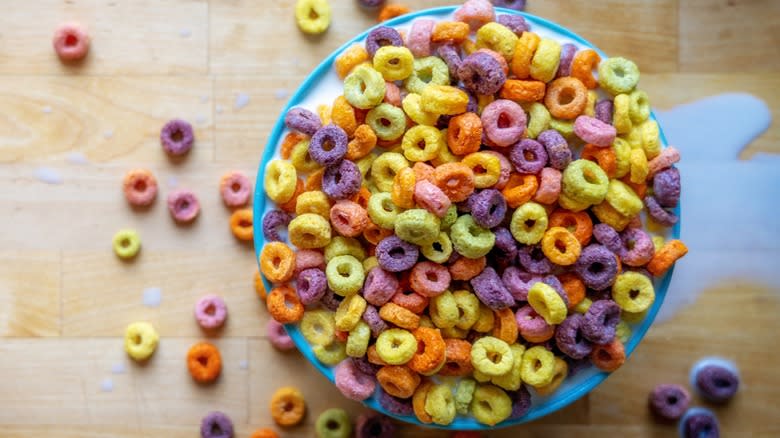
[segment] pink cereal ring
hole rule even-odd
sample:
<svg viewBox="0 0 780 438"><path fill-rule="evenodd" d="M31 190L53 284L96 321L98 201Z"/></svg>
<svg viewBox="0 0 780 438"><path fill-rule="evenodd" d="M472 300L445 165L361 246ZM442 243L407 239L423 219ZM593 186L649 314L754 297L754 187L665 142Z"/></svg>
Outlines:
<svg viewBox="0 0 780 438"><path fill-rule="evenodd" d="M437 185L425 180L416 182L414 189L414 201L419 205L440 218L445 216L451 204L451 200L447 196Z"/></svg>
<svg viewBox="0 0 780 438"><path fill-rule="evenodd" d="M431 55L431 37L435 24L435 20L425 19L419 19L414 21L409 32L407 40L407 46L415 57L426 57Z"/></svg>
<svg viewBox="0 0 780 438"><path fill-rule="evenodd" d="M476 52L485 53L493 58L501 65L502 69L507 76L509 72L508 64L505 57L494 51L489 49L484 48L476 51Z"/></svg>
<svg viewBox="0 0 780 438"><path fill-rule="evenodd" d="M143 169L133 169L126 174L123 180L123 190L126 198L131 205L141 207L149 206L155 199L158 191L158 187L156 179L150 170Z"/></svg>
<svg viewBox="0 0 780 438"><path fill-rule="evenodd" d="M304 270L312 268L317 268L325 271L326 266L323 253L317 250L311 249L301 249L296 252L295 262L296 266L294 271L296 276Z"/></svg>
<svg viewBox="0 0 780 438"><path fill-rule="evenodd" d="M544 342L550 339L554 334L554 327L548 324L541 316L536 313L530 305L526 305L517 310L515 317L520 335L529 342L534 343Z"/></svg>
<svg viewBox="0 0 780 438"><path fill-rule="evenodd" d="M291 337L287 333L282 324L271 318L266 325L266 330L269 341L273 347L281 351L287 351L295 349L295 345Z"/></svg>
<svg viewBox="0 0 780 438"><path fill-rule="evenodd" d="M430 261L424 261L418 263L412 268L410 278L410 286L412 290L421 295L428 297L434 297L442 294L449 288L451 280L451 276L447 267L441 265Z"/></svg>
<svg viewBox="0 0 780 438"><path fill-rule="evenodd" d="M549 167L544 167L540 173L540 180L537 191L534 196L534 201L544 204L551 204L558 200L561 189L561 184L562 174L559 170Z"/></svg>
<svg viewBox="0 0 780 438"><path fill-rule="evenodd" d="M160 135L160 140L163 148L169 155L178 156L186 154L192 148L194 141L194 134L192 126L189 122L178 119L173 119L166 123L161 130Z"/></svg>
<svg viewBox="0 0 780 438"><path fill-rule="evenodd" d="M391 82L386 82L386 91L385 96L383 101L397 107L401 107L401 94L400 89L395 83Z"/></svg>
<svg viewBox="0 0 780 438"><path fill-rule="evenodd" d="M223 175L220 181L220 193L226 206L231 207L238 207L246 205L249 201L252 195L252 184L248 177L242 173L237 171L233 171Z"/></svg>
<svg viewBox="0 0 780 438"><path fill-rule="evenodd" d="M171 215L177 222L184 223L191 222L198 216L200 209L200 204L195 194L191 190L185 189L178 189L170 193L167 198L167 204Z"/></svg>
<svg viewBox="0 0 780 438"><path fill-rule="evenodd" d="M504 147L510 146L520 140L525 132L527 119L526 115L521 106L510 100L502 99L498 99L486 106L481 115L481 119L483 127L483 132L488 139L497 146Z"/></svg>
<svg viewBox="0 0 780 438"><path fill-rule="evenodd" d="M335 368L335 383L337 387L344 396L355 401L361 401L366 399L373 395L376 387L376 383L373 377L360 371L352 360L344 360Z"/></svg>
<svg viewBox="0 0 780 438"><path fill-rule="evenodd" d="M467 0L462 6L455 11L454 16L455 20L467 23L472 30L477 30L483 25L490 22L495 21L495 14L493 6L488 0Z"/></svg>
<svg viewBox="0 0 780 438"><path fill-rule="evenodd" d="M616 128L593 117L581 115L575 120L574 129L574 133L586 143L590 143L596 146L604 147L611 146L616 136Z"/></svg>
<svg viewBox="0 0 780 438"><path fill-rule="evenodd" d="M499 159L500 167L501 170L499 176L498 180L493 187L494 189L501 190L505 187L509 180L513 167L510 161L505 155L493 150L486 150L482 152L495 156Z"/></svg>
<svg viewBox="0 0 780 438"><path fill-rule="evenodd" d="M207 329L214 329L222 326L227 318L227 306L222 298L213 294L209 294L200 298L196 303L194 311L195 319L202 328Z"/></svg>
<svg viewBox="0 0 780 438"><path fill-rule="evenodd" d="M60 60L67 62L77 61L82 59L87 55L90 45L90 37L86 30L80 25L76 23L67 23L59 26L54 33L53 42L53 46Z"/></svg>
<svg viewBox="0 0 780 438"><path fill-rule="evenodd" d="M663 149L660 154L648 162L649 171L647 177L649 181L656 173L670 167L675 163L679 162L680 158L680 154L678 150L672 146L670 146Z"/></svg>

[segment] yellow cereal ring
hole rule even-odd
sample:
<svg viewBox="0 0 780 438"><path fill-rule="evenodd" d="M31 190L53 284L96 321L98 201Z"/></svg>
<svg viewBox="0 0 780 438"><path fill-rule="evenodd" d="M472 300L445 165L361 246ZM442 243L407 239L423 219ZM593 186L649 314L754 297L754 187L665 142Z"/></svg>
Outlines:
<svg viewBox="0 0 780 438"><path fill-rule="evenodd" d="M332 258L327 264L326 269L326 275L329 288L338 295L345 296L356 294L361 288L365 279L365 275L361 261L350 255L341 255Z"/></svg>
<svg viewBox="0 0 780 438"><path fill-rule="evenodd" d="M434 325L439 328L453 328L459 321L459 313L460 311L456 299L450 291L445 291L445 292L435 297L431 298L429 306L429 315Z"/></svg>
<svg viewBox="0 0 780 438"><path fill-rule="evenodd" d="M335 236L328 245L324 248L324 258L326 263L329 263L333 258L345 255L349 255L360 261L364 260L366 257L366 253L360 241L354 238L342 236Z"/></svg>
<svg viewBox="0 0 780 438"><path fill-rule="evenodd" d="M446 384L436 385L429 391L425 401L425 411L431 416L433 423L441 425L449 425L454 419L456 415L455 401L453 396L452 387Z"/></svg>
<svg viewBox="0 0 780 438"><path fill-rule="evenodd" d="M485 305L480 303L478 316L477 321L473 324L471 328L475 331L479 333L486 333L491 332L495 324L495 316L492 310Z"/></svg>
<svg viewBox="0 0 780 438"><path fill-rule="evenodd" d="M367 304L364 298L358 294L354 294L345 298L339 305L334 316L336 330L345 331L349 331L355 328L360 320L367 306Z"/></svg>
<svg viewBox="0 0 780 438"><path fill-rule="evenodd" d="M579 159L574 161L567 166L562 175L562 191L561 195L565 195L575 201L583 203L593 204L597 204L603 201L606 195L609 183L609 179L603 169L594 162L583 159Z"/></svg>
<svg viewBox="0 0 780 438"><path fill-rule="evenodd" d="M439 130L432 126L418 125L411 128L403 135L402 146L404 157L410 161L415 162L423 162L432 160L438 155L441 148L446 147L445 138Z"/></svg>
<svg viewBox="0 0 780 438"><path fill-rule="evenodd" d="M628 174L630 167L630 162L631 146L624 138L616 137L612 145L612 148L615 154L616 160L615 178L621 178Z"/></svg>
<svg viewBox="0 0 780 438"><path fill-rule="evenodd" d="M548 129L551 120L551 116L547 108L542 104L534 101L528 108L528 115L529 119L526 132L529 138L535 138L542 132Z"/></svg>
<svg viewBox="0 0 780 438"><path fill-rule="evenodd" d="M653 303L655 299L655 293L653 285L648 277L640 273L632 271L627 271L618 275L612 288L612 297L621 309L627 312L634 313L641 313L648 309Z"/></svg>
<svg viewBox="0 0 780 438"><path fill-rule="evenodd" d="M568 366L566 362L559 357L555 357L553 371L553 377L551 382L547 385L535 388L537 394L544 396L554 393L560 386L568 375Z"/></svg>
<svg viewBox="0 0 780 438"><path fill-rule="evenodd" d="M478 320L480 315L480 302L478 297L474 294L466 290L459 290L452 293L458 312L457 320L455 326L456 327L462 330L470 330Z"/></svg>
<svg viewBox="0 0 780 438"><path fill-rule="evenodd" d="M641 90L635 90L629 94L630 101L629 108L629 114L631 119L634 124L640 124L648 119L651 110L650 109L649 99L647 93Z"/></svg>
<svg viewBox="0 0 780 438"><path fill-rule="evenodd" d="M344 95L348 102L354 107L364 109L370 109L382 102L385 96L386 88L386 83L382 75L370 66L366 65L359 65L344 79Z"/></svg>
<svg viewBox="0 0 780 438"><path fill-rule="evenodd" d="M467 107L469 100L468 96L464 91L452 86L446 85L436 85L432 84L423 89L421 95L421 106L423 110L432 113L450 115L456 115L466 112Z"/></svg>
<svg viewBox="0 0 780 438"><path fill-rule="evenodd" d="M527 349L523 356L523 360L521 366L521 379L527 384L536 388L545 386L550 384L554 376L554 372L555 358L554 354L542 346L537 346Z"/></svg>
<svg viewBox="0 0 780 438"><path fill-rule="evenodd" d="M476 152L467 155L462 159L462 163L469 167L474 174L474 183L476 188L487 188L495 185L501 175L501 163L497 157L487 152Z"/></svg>
<svg viewBox="0 0 780 438"><path fill-rule="evenodd" d="M609 202L605 201L592 207L592 211L599 221L611 226L618 231L622 231L625 229L632 219L619 213Z"/></svg>
<svg viewBox="0 0 780 438"><path fill-rule="evenodd" d="M352 329L349 333L346 344L345 349L346 354L351 357L361 357L365 356L371 336L371 330L367 323L363 321L359 321L356 327Z"/></svg>
<svg viewBox="0 0 780 438"><path fill-rule="evenodd" d="M512 401L508 395L501 389L493 385L479 384L475 390L472 398L471 407L471 413L478 422L491 426L493 426L507 419L511 415L512 407Z"/></svg>
<svg viewBox="0 0 780 438"><path fill-rule="evenodd" d="M297 25L304 33L313 34L318 34L324 32L329 27L331 19L331 9L329 3L325 0L297 0L295 7L295 14Z"/></svg>
<svg viewBox="0 0 780 438"><path fill-rule="evenodd" d="M507 62L511 61L513 57L518 39L515 33L505 26L495 22L489 22L478 29L476 36L476 48L481 49L485 48L501 54L505 58Z"/></svg>
<svg viewBox="0 0 780 438"><path fill-rule="evenodd" d="M309 153L310 139L304 139L294 145L290 155L290 161L297 172L306 173L311 173L316 171L321 168L320 164L312 159Z"/></svg>
<svg viewBox="0 0 780 438"><path fill-rule="evenodd" d="M325 346L317 345L312 346L312 350L316 358L325 365L330 366L335 366L347 358L345 344L341 342L333 342Z"/></svg>
<svg viewBox="0 0 780 438"><path fill-rule="evenodd" d="M417 341L413 334L406 330L394 328L383 331L378 337L375 344L377 353L382 360L391 365L402 365L410 361L417 351L418 345Z"/></svg>
<svg viewBox="0 0 780 438"><path fill-rule="evenodd" d="M410 167L408 160L402 154L395 152L387 152L378 156L373 162L371 168L371 178L381 192L391 192L394 178L397 173L403 168ZM378 223L376 225L382 225Z"/></svg>
<svg viewBox="0 0 780 438"><path fill-rule="evenodd" d="M331 240L331 226L328 220L322 216L311 213L307 213L298 216L293 219L288 226L288 235L291 243L301 249L323 248L329 244Z"/></svg>
<svg viewBox="0 0 780 438"><path fill-rule="evenodd" d="M630 166L629 176L632 183L636 184L640 184L644 183L649 173L649 169L647 157L645 151L642 149L633 149L630 154L629 160Z"/></svg>
<svg viewBox="0 0 780 438"><path fill-rule="evenodd" d="M659 128L657 122L653 120L645 120L639 127L641 137L642 147L648 160L652 159L659 155L661 151L660 136Z"/></svg>
<svg viewBox="0 0 780 438"><path fill-rule="evenodd" d="M574 134L574 120L563 120L555 118L552 118L549 123L551 129L558 131L566 140L571 140Z"/></svg>
<svg viewBox="0 0 780 438"><path fill-rule="evenodd" d="M334 313L323 309L318 309L304 312L300 325L300 329L304 337L310 344L315 345L326 346L332 343L335 338L335 326Z"/></svg>
<svg viewBox="0 0 780 438"><path fill-rule="evenodd" d="M591 206L589 203L580 201L572 198L567 195L567 194L563 192L559 194L558 201L559 205L563 208L570 211L575 212L579 212L584 210Z"/></svg>
<svg viewBox="0 0 780 438"><path fill-rule="evenodd" d="M270 162L267 166L264 181L264 185L266 192L270 199L278 204L284 203L290 200L294 194L297 182L297 173L295 168L290 162L276 159Z"/></svg>
<svg viewBox="0 0 780 438"><path fill-rule="evenodd" d="M372 222L379 227L385 229L392 230L394 229L397 216L404 210L393 204L391 193L381 192L372 195L369 199L367 211Z"/></svg>
<svg viewBox="0 0 780 438"><path fill-rule="evenodd" d="M530 76L535 79L544 82L549 82L554 78L559 66L561 50L561 44L554 40L543 38L539 43L531 62L529 70Z"/></svg>
<svg viewBox="0 0 780 438"><path fill-rule="evenodd" d="M137 361L143 361L149 358L155 351L159 340L159 336L157 332L151 324L147 322L136 322L127 326L125 333L125 350L130 357Z"/></svg>
<svg viewBox="0 0 780 438"><path fill-rule="evenodd" d="M471 362L475 369L489 376L500 376L509 372L513 363L513 354L509 344L497 338L490 336L486 336L479 339L473 343L471 351Z"/></svg>
<svg viewBox="0 0 780 438"><path fill-rule="evenodd" d="M528 245L535 244L542 240L548 225L548 217L545 208L540 204L533 202L527 202L515 210L512 216L510 224L510 231L514 238L519 242Z"/></svg>
<svg viewBox="0 0 780 438"><path fill-rule="evenodd" d="M620 94L615 97L613 103L613 124L618 134L627 134L632 130L633 124L629 112L630 99L628 94Z"/></svg>
<svg viewBox="0 0 780 438"><path fill-rule="evenodd" d="M557 291L547 284L541 282L537 282L533 284L528 293L528 303L549 325L560 324L567 317L567 305Z"/></svg>
<svg viewBox="0 0 780 438"><path fill-rule="evenodd" d="M402 107L407 116L419 125L435 126L439 118L439 115L434 113L430 113L423 110L421 104L421 96L416 93L409 93L402 101Z"/></svg>
<svg viewBox="0 0 780 438"><path fill-rule="evenodd" d="M352 138L354 133L358 126L354 108L353 108L342 94L334 100L331 111L331 116L332 122L342 128L347 134L349 138ZM347 159L354 159L360 157L352 157Z"/></svg>
<svg viewBox="0 0 780 438"><path fill-rule="evenodd" d="M380 73L386 81L394 81L403 80L409 77L413 71L414 57L408 48L401 46L395 46L388 45L379 48L375 54L373 60L373 68Z"/></svg>
<svg viewBox="0 0 780 438"><path fill-rule="evenodd" d="M586 297L571 310L573 310L577 313L581 314L585 314L588 310L592 304L592 300L591 299Z"/></svg>
<svg viewBox="0 0 780 438"><path fill-rule="evenodd" d="M598 99L598 95L594 90L589 90L587 94L587 100L585 108L583 114L591 117L595 117L595 105Z"/></svg>
<svg viewBox="0 0 780 438"><path fill-rule="evenodd" d="M516 343L509 346L513 355L513 362L509 372L503 375L490 378L491 383L508 391L515 391L519 389L522 384L522 379L521 375L522 367L522 361L526 348L525 346Z"/></svg>
<svg viewBox="0 0 780 438"><path fill-rule="evenodd" d="M297 200L295 214L299 216L307 213L316 214L328 219L331 206L329 199L322 191L316 190L314 191L307 191L300 194Z"/></svg>
<svg viewBox="0 0 780 438"><path fill-rule="evenodd" d="M115 254L122 259L130 259L136 256L140 250L141 246L141 241L137 231L130 229L120 229L113 237L112 244Z"/></svg>
<svg viewBox="0 0 780 438"><path fill-rule="evenodd" d="M632 217L638 214L643 209L643 203L631 187L618 180L614 179L609 181L609 186L605 200L617 211L623 216Z"/></svg>

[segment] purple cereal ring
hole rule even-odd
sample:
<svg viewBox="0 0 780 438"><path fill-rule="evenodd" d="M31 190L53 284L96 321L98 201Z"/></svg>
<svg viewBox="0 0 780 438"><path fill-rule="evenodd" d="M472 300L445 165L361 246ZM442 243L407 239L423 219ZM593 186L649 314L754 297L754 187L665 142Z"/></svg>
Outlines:
<svg viewBox="0 0 780 438"><path fill-rule="evenodd" d="M582 249L579 259L575 263L574 268L587 287L596 290L604 290L612 286L618 273L617 260L615 254L610 251L607 247L597 244L591 244Z"/></svg>
<svg viewBox="0 0 780 438"><path fill-rule="evenodd" d="M500 173L497 183L492 187L498 190L502 190L507 184L511 174L513 166L510 160L503 154L497 151L491 150L486 150L481 152L483 152L494 156L498 158L500 163Z"/></svg>
<svg viewBox="0 0 780 438"><path fill-rule="evenodd" d="M444 217L451 205L451 201L447 195L437 186L429 181L425 180L421 180L416 182L414 189L413 199L420 207L424 208L433 214L440 218Z"/></svg>
<svg viewBox="0 0 780 438"><path fill-rule="evenodd" d="M225 414L217 410L206 415L201 422L200 433L202 438L233 438L234 434L233 424L230 418Z"/></svg>
<svg viewBox="0 0 780 438"><path fill-rule="evenodd" d="M300 132L311 137L322 127L322 123L320 117L313 112L307 109L299 107L296 107L291 109L286 113L284 121L285 125L291 130Z"/></svg>
<svg viewBox="0 0 780 438"><path fill-rule="evenodd" d="M395 275L379 267L374 267L366 276L363 287L363 297L368 303L377 306L381 306L388 302L397 291L399 287L399 282Z"/></svg>
<svg viewBox="0 0 780 438"><path fill-rule="evenodd" d="M575 120L574 127L574 133L582 140L593 145L603 147L611 146L617 134L615 127L605 123L598 119L590 116L581 115Z"/></svg>
<svg viewBox="0 0 780 438"><path fill-rule="evenodd" d="M431 37L435 24L435 20L425 19L418 19L413 22L407 37L407 46L415 57L426 57L431 55Z"/></svg>
<svg viewBox="0 0 780 438"><path fill-rule="evenodd" d="M689 407L691 401L691 397L688 391L680 385L674 384L661 384L656 386L650 394L648 400L648 404L651 410L658 418L669 421L673 421L679 419Z"/></svg>
<svg viewBox="0 0 780 438"><path fill-rule="evenodd" d="M366 8L376 8L384 4L386 0L358 0L359 5Z"/></svg>
<svg viewBox="0 0 780 438"><path fill-rule="evenodd" d="M555 341L558 348L565 355L573 359L582 359L588 357L593 348L593 344L584 337L582 329L584 324L584 316L577 313L573 313L566 318L556 329L555 334Z"/></svg>
<svg viewBox="0 0 780 438"><path fill-rule="evenodd" d="M503 226L492 230L495 236L495 243L493 248L490 252L488 258L499 266L509 266L515 263L517 255L517 243L509 230ZM512 292L511 288L507 286L511 294Z"/></svg>
<svg viewBox="0 0 780 438"><path fill-rule="evenodd" d="M518 301L527 301L527 296L530 289L535 283L542 281L542 276L526 272L515 266L510 266L505 269L502 275L502 281L513 297Z"/></svg>
<svg viewBox="0 0 780 438"><path fill-rule="evenodd" d="M594 110L595 114L595 118L606 124L612 124L613 114L613 104L612 100L607 99L603 99L598 101L595 105Z"/></svg>
<svg viewBox="0 0 780 438"><path fill-rule="evenodd" d="M559 66L556 75L557 78L563 77L570 76L571 68L572 61L577 50L576 46L570 43L562 44L561 50Z"/></svg>
<svg viewBox="0 0 780 438"><path fill-rule="evenodd" d="M493 5L487 0L467 0L461 7L457 9L453 15L454 20L468 23L471 30L475 31L485 24L496 20Z"/></svg>
<svg viewBox="0 0 780 438"><path fill-rule="evenodd" d="M320 300L320 305L326 309L335 312L339 306L344 297L334 293L333 291L328 288L323 296Z"/></svg>
<svg viewBox="0 0 780 438"><path fill-rule="evenodd" d="M267 242L276 241L283 241L278 230L281 227L286 229L292 219L292 215L280 210L271 210L263 216L262 225L262 229L264 238Z"/></svg>
<svg viewBox="0 0 780 438"><path fill-rule="evenodd" d="M525 10L526 0L491 0L495 7L501 7L515 10L520 11Z"/></svg>
<svg viewBox="0 0 780 438"><path fill-rule="evenodd" d="M311 305L317 303L325 295L327 288L327 279L324 271L318 268L311 268L301 271L296 278L296 287L301 303L305 305Z"/></svg>
<svg viewBox="0 0 780 438"><path fill-rule="evenodd" d="M231 207L238 207L246 205L250 201L252 194L252 184L247 176L240 172L235 171L227 174L222 177L220 183L220 193L226 206Z"/></svg>
<svg viewBox="0 0 780 438"><path fill-rule="evenodd" d="M296 264L294 272L297 275L304 270L312 268L316 268L324 271L326 266L324 256L321 251L312 249L301 249L296 252L295 264Z"/></svg>
<svg viewBox="0 0 780 438"><path fill-rule="evenodd" d="M659 172L653 177L653 195L660 206L670 208L676 207L679 201L681 193L681 183L679 170L675 167L671 167Z"/></svg>
<svg viewBox="0 0 780 438"><path fill-rule="evenodd" d="M396 436L396 425L387 417L377 413L366 412L358 416L355 425L355 438L392 438Z"/></svg>
<svg viewBox="0 0 780 438"><path fill-rule="evenodd" d="M613 300L598 300L593 302L584 316L583 323L581 327L583 337L592 342L600 345L607 344L613 341L616 335L616 327L620 320L621 309Z"/></svg>
<svg viewBox="0 0 780 438"><path fill-rule="evenodd" d="M515 319L521 336L525 339L531 341L543 339L551 334L551 326L529 305L524 305L518 309L515 315Z"/></svg>
<svg viewBox="0 0 780 438"><path fill-rule="evenodd" d="M719 424L713 412L706 409L696 407L688 410L680 421L679 431L682 438L720 438L719 428Z"/></svg>
<svg viewBox="0 0 780 438"><path fill-rule="evenodd" d="M476 295L485 305L494 310L499 310L515 305L515 300L504 285L501 279L492 267L486 267L480 274L470 280L470 283Z"/></svg>
<svg viewBox="0 0 780 438"><path fill-rule="evenodd" d="M527 23L523 16L517 15L502 14L497 16L497 22L502 25L508 28L518 36L522 36L522 33L528 31L530 28Z"/></svg>
<svg viewBox="0 0 780 438"><path fill-rule="evenodd" d="M558 131L552 129L541 132L537 137L537 141L542 144L547 152L547 156L550 166L555 169L562 171L565 169L572 160L572 153L567 141Z"/></svg>
<svg viewBox="0 0 780 438"><path fill-rule="evenodd" d="M498 92L501 88L506 80L506 75L500 63L492 56L483 52L475 52L463 59L458 70L458 77L462 82L466 89L478 95L492 95ZM524 130L525 120L523 120L523 128Z"/></svg>
<svg viewBox="0 0 780 438"><path fill-rule="evenodd" d="M663 208L653 196L648 195L643 200L649 214L655 222L668 227L676 224L679 218L673 213Z"/></svg>
<svg viewBox="0 0 780 438"><path fill-rule="evenodd" d="M703 398L714 403L724 403L733 398L739 387L739 376L735 365L731 362L721 358L710 357L701 360L695 364L691 371L691 384L696 392Z"/></svg>
<svg viewBox="0 0 780 438"><path fill-rule="evenodd" d="M595 239L598 242L615 254L621 254L623 247L623 243L618 232L612 226L602 223L593 226L592 234Z"/></svg>
<svg viewBox="0 0 780 438"><path fill-rule="evenodd" d="M525 112L518 104L510 100L502 99L498 99L486 106L483 110L481 115L481 119L483 127L483 133L487 139L496 145L502 147L510 146L520 140L525 132L527 119ZM485 56L492 59L493 58L486 55Z"/></svg>
<svg viewBox="0 0 780 438"><path fill-rule="evenodd" d="M266 326L266 331L269 341L273 347L281 351L289 351L295 349L295 345L292 339L288 334L282 324L273 319L270 318Z"/></svg>
<svg viewBox="0 0 780 438"><path fill-rule="evenodd" d="M352 357L350 358L357 370L361 372L370 376L376 374L381 368L381 366L373 364L369 362L366 356L359 357Z"/></svg>
<svg viewBox="0 0 780 438"><path fill-rule="evenodd" d="M309 154L312 160L323 166L331 166L340 162L344 157L347 151L348 137L345 131L337 125L331 124L322 127L313 133L309 146Z"/></svg>
<svg viewBox="0 0 780 438"><path fill-rule="evenodd" d="M494 189L485 189L471 195L468 199L471 213L475 222L482 227L490 229L495 227L502 223L507 213L507 206L506 201L502 193Z"/></svg>
<svg viewBox="0 0 780 438"><path fill-rule="evenodd" d="M222 298L213 294L209 294L202 297L195 303L194 314L196 320L201 327L208 330L217 328L223 325L227 317L227 306Z"/></svg>
<svg viewBox="0 0 780 438"><path fill-rule="evenodd" d="M192 125L186 121L178 119L173 119L166 123L161 130L160 134L160 138L163 149L170 155L178 156L186 154L192 148L194 141L194 135Z"/></svg>
<svg viewBox="0 0 780 438"><path fill-rule="evenodd" d="M200 204L195 194L191 190L185 189L178 189L170 193L167 198L167 204L170 213L176 222L183 223L191 222L198 216L200 209Z"/></svg>
<svg viewBox="0 0 780 438"><path fill-rule="evenodd" d="M438 56L447 64L451 78L457 78L460 67L461 67L462 61L459 48L453 44L449 43L438 47L437 52Z"/></svg>
<svg viewBox="0 0 780 438"><path fill-rule="evenodd" d="M523 385L516 391L509 391L508 394L513 403L510 418L519 418L525 415L529 411L532 404L531 395L525 386Z"/></svg>
<svg viewBox="0 0 780 438"><path fill-rule="evenodd" d="M380 267L391 272L401 272L412 268L416 263L419 256L419 251L418 247L410 243L406 242L394 235L381 240L375 249L375 253Z"/></svg>
<svg viewBox="0 0 780 438"><path fill-rule="evenodd" d="M568 296L565 291L561 282L556 276L552 275L548 275L542 278L542 282L553 288L556 291L568 308L570 304Z"/></svg>
<svg viewBox="0 0 780 438"><path fill-rule="evenodd" d="M634 267L639 267L648 263L655 253L655 248L650 235L640 228L626 228L620 235L622 243L619 255L623 264Z"/></svg>
<svg viewBox="0 0 780 438"><path fill-rule="evenodd" d="M372 337L378 337L378 335L389 328L386 322L381 319L376 308L372 305L367 305L365 310L362 316L363 321L368 325L372 333Z"/></svg>
<svg viewBox="0 0 780 438"><path fill-rule="evenodd" d="M352 400L359 401L365 400L373 394L376 387L376 383L373 377L360 371L351 360L344 360L335 368L334 375L335 385L344 396Z"/></svg>
<svg viewBox="0 0 780 438"><path fill-rule="evenodd" d="M404 46L403 40L399 32L394 28L386 26L379 26L371 31L366 38L365 47L371 59L379 49L384 46Z"/></svg>
<svg viewBox="0 0 780 438"><path fill-rule="evenodd" d="M526 245L520 247L518 250L518 263L527 271L532 274L538 274L542 275L547 274L552 270L552 264L544 254L539 245L530 246Z"/></svg>
<svg viewBox="0 0 780 438"><path fill-rule="evenodd" d="M545 166L548 159L548 155L543 145L536 140L525 138L510 148L509 159L518 172L526 174L538 174Z"/></svg>
<svg viewBox="0 0 780 438"><path fill-rule="evenodd" d="M378 399L379 404L388 412L395 415L406 416L414 415L411 399L400 399L387 394L384 390L380 389Z"/></svg>
<svg viewBox="0 0 780 438"><path fill-rule="evenodd" d="M362 182L362 176L358 167L355 163L349 160L343 160L338 164L333 166L327 167L323 174L322 187L322 191L329 197L336 200L353 198L359 192Z"/></svg>

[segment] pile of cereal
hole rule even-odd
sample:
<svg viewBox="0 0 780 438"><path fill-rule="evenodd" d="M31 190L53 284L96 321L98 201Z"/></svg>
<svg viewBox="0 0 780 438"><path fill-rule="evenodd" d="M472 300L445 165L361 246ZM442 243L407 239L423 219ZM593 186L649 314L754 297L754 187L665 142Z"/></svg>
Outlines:
<svg viewBox="0 0 780 438"><path fill-rule="evenodd" d="M336 385L345 396L359 401L374 396L389 413L416 416L421 422L448 425L459 415L471 415L482 424L493 425L525 414L531 406L531 394L553 394L570 373L590 363L603 371L613 371L622 365L631 324L640 321L656 299L652 278L662 276L687 250L682 242L652 235L643 226L661 233L678 220L672 210L680 198L679 152L661 145L657 123L651 119L647 93L637 89L639 74L636 64L624 58L601 59L597 52L543 37L531 31L521 15L497 15L487 0L470 0L454 13L453 21L415 20L404 34L386 25L371 30L364 44L347 48L334 65L343 82L343 95L314 112L298 107L286 113L287 134L279 146L280 157L265 168L265 191L277 207L263 216L262 231L267 242L260 254L261 273L274 285L266 300L271 316L281 324L297 323L320 363L335 367ZM290 245L279 233L286 228Z"/></svg>

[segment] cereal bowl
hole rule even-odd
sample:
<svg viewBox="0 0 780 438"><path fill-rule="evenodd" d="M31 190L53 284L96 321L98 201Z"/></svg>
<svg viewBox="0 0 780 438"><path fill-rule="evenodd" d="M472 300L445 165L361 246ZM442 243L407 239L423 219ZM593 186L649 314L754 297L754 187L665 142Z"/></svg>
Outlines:
<svg viewBox="0 0 780 438"><path fill-rule="evenodd" d="M279 147L286 130L283 117L292 107L302 107L315 111L319 103L329 103L342 93L342 82L334 71L334 60L353 44L364 42L369 30L352 39L328 56L306 79L290 99L272 131L262 157L258 172L254 202L254 243L258 258L263 247L266 243L262 231L262 217L276 206L262 189L267 165L272 160L279 157ZM533 391L531 408L525 415L515 418L510 418L491 427L478 422L473 417L457 416L453 422L445 426L430 424L424 425L454 430L484 430L526 423L559 410L590 392L608 377L609 373L601 371L591 365L566 378L557 390L548 395L542 396ZM587 41L569 30L552 22L529 14L502 8L495 8L496 14L521 14L534 31L544 37L551 37L562 43L573 43L578 49L589 48L596 50L604 59L604 54ZM641 321L631 324L631 334L625 345L626 358L631 355L649 328L662 304L672 276L673 267L662 276L654 280L655 300ZM298 324L287 324L285 328L303 355L331 382L335 381L334 368L322 364L315 356L312 348L303 336ZM399 29L408 29L413 21L420 18L429 18L437 20L450 19L457 7L439 7L405 15L381 24ZM362 403L370 408L405 422L423 425L414 415L402 416L391 414L378 403L378 391ZM680 220L674 226L666 230L666 238L679 238ZM668 147L662 131L659 136L663 147ZM264 278L266 290L271 290L271 284ZM655 121L655 116L651 113L649 117ZM679 206L674 211L679 216Z"/></svg>

